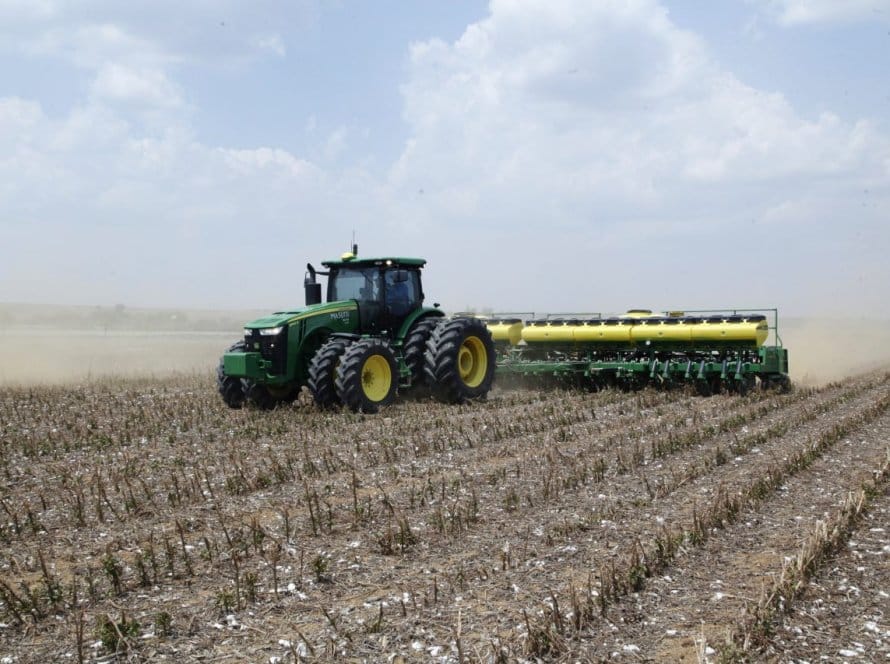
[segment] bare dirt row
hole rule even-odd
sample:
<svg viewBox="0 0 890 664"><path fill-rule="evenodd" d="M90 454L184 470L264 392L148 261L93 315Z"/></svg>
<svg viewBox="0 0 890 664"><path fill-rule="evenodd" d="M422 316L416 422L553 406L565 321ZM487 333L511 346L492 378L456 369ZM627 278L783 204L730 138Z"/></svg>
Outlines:
<svg viewBox="0 0 890 664"><path fill-rule="evenodd" d="M890 651L890 616L887 609L890 604L890 491L885 483L854 529L846 535L836 556L826 561L823 567L791 604L786 618L776 628L762 649L764 655L777 660L788 661L806 659L816 652L824 653L832 657L866 661L885 661ZM890 440L890 431L885 427L883 434L885 441Z"/></svg>
<svg viewBox="0 0 890 664"><path fill-rule="evenodd" d="M800 471L785 476L773 492L753 501L709 531L702 546L685 548L661 574L654 575L606 614L606 619L584 632L580 651L589 656L592 652L614 660L636 660L637 648L644 649L657 661L696 661L702 652L721 651L724 655L741 653L742 642L732 642L745 626L744 614L778 583L787 564L797 556L802 546L819 533L821 525L835 521L848 499L880 473L879 492L886 492L890 417L885 413L840 437L836 442L809 438L814 455L812 463ZM801 644L799 658L808 659L818 652L842 658L841 650L855 650L856 638L838 638L834 653L824 649L816 642ZM860 568L859 575L871 584L886 575L887 560L880 561L881 547L877 547L875 565ZM859 653L872 662L886 655L889 643L876 638ZM878 626L882 619L866 610L862 621L853 620L847 628L860 623L860 628L871 619ZM757 634L754 645L763 646L774 627ZM789 610L795 601L783 587L782 607ZM771 644L765 650L771 654L781 654L784 649ZM869 510L869 515L880 514L880 503Z"/></svg>
<svg viewBox="0 0 890 664"><path fill-rule="evenodd" d="M837 507L839 495L858 486L887 452L885 411L890 405L890 378L874 373L815 389L703 399L680 393L498 391L487 403L455 408L424 401L402 403L375 417L319 412L305 403L268 413L222 409L208 385L192 380L9 390L0 393L0 444L3 450L0 534L0 653L25 661L108 657L278 661L339 659L432 661L694 656L694 648L717 648L740 622L727 620L758 595L743 583L769 578L776 560L792 555L814 523ZM729 584L721 596L725 614L689 616L666 628L661 614L678 617L671 603L704 592L683 574L688 568L703 582ZM801 500L806 508L782 517L782 506ZM721 559L719 546L732 553L752 549L743 558Z"/></svg>

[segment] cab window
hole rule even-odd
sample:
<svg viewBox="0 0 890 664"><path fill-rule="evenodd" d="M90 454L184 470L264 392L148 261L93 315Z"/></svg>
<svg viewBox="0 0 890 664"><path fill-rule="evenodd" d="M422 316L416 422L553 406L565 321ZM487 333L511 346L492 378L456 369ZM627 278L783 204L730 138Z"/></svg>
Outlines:
<svg viewBox="0 0 890 664"><path fill-rule="evenodd" d="M404 316L416 307L420 300L418 275L416 271L401 269L387 271L385 276L386 302L389 312L396 317Z"/></svg>
<svg viewBox="0 0 890 664"><path fill-rule="evenodd" d="M339 268L332 277L329 286L328 301L339 301L353 299L361 301L379 301L381 293L381 281L379 269L374 267L366 268Z"/></svg>

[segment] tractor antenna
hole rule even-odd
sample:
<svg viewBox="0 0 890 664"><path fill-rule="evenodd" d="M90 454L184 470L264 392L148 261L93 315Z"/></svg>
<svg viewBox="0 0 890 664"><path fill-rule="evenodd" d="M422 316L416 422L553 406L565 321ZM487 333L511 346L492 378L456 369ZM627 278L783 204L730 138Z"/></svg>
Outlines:
<svg viewBox="0 0 890 664"><path fill-rule="evenodd" d="M358 254L358 246L355 239L355 229L353 229L352 234L352 251L353 255L357 256Z"/></svg>

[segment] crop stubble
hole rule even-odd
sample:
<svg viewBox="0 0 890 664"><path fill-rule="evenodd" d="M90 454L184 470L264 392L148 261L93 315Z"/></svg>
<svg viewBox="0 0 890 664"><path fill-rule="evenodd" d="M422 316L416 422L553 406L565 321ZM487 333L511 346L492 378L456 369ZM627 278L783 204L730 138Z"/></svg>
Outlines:
<svg viewBox="0 0 890 664"><path fill-rule="evenodd" d="M226 411L208 386L197 380L114 381L82 387L15 388L0 392L0 434L3 448L0 576L0 650L24 661L105 657L115 646L124 657L264 661L306 659L489 661L540 657L555 660L695 658L711 646L727 657L778 652L770 638L790 638L751 618L772 583L823 522L886 461L890 376L878 373L781 395L771 393L703 399L676 392L497 392L486 404L458 407L406 401L375 417L316 411L305 403L268 413ZM872 641L872 653L887 654L889 635ZM887 552L868 559L879 574ZM888 624L864 618L881 636ZM886 481L870 494L882 500Z"/></svg>

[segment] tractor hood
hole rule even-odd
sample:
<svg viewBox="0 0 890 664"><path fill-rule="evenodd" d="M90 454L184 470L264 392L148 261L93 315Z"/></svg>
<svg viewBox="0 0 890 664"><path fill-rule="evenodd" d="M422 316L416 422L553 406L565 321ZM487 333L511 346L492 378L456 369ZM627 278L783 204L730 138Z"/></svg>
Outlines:
<svg viewBox="0 0 890 664"><path fill-rule="evenodd" d="M264 329L280 327L302 319L315 317L321 315L328 315L357 310L358 305L354 300L337 301L303 307L288 311L277 312L249 322L244 325L244 329Z"/></svg>

